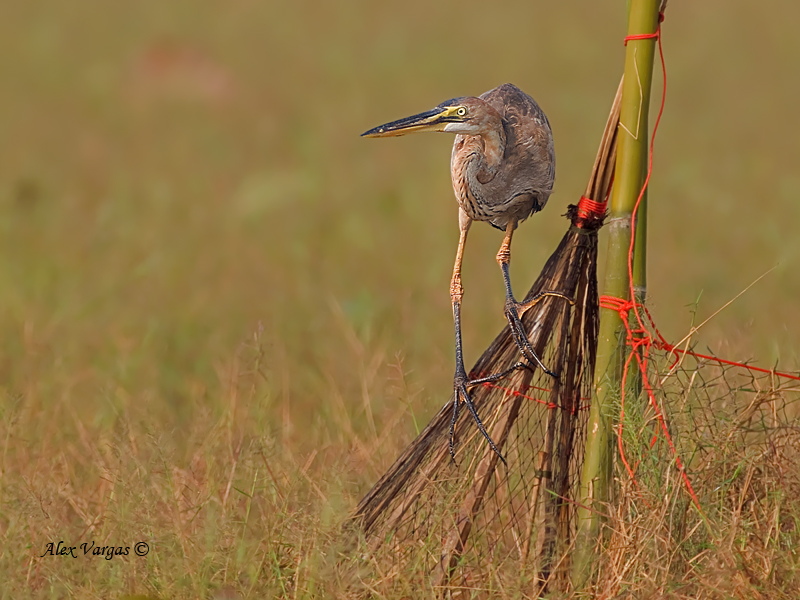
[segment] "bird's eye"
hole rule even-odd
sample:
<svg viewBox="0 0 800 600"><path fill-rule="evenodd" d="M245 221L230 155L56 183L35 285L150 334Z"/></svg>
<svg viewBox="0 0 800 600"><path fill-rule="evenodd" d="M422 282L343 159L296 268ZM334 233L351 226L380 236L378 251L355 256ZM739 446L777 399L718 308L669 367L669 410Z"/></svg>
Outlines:
<svg viewBox="0 0 800 600"><path fill-rule="evenodd" d="M462 106L457 109L456 114L461 117L465 116L467 114L467 110L466 108Z"/></svg>

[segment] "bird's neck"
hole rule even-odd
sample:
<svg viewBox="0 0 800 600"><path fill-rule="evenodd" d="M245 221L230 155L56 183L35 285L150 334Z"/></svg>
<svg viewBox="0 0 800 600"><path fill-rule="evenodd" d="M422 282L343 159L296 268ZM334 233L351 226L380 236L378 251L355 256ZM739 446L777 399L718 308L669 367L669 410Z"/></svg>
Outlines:
<svg viewBox="0 0 800 600"><path fill-rule="evenodd" d="M506 142L506 137L502 122L499 127L488 129L479 134L483 141L484 150L483 155L485 165L489 170L493 171L498 167L502 160L504 154Z"/></svg>

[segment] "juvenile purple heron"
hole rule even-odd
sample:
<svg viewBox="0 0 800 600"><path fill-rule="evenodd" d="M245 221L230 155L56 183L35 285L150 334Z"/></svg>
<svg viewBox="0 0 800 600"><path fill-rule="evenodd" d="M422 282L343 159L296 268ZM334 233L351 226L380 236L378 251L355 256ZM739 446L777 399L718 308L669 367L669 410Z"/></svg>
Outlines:
<svg viewBox="0 0 800 600"><path fill-rule="evenodd" d="M496 453L501 454L488 434L469 396L468 388L478 384L496 380L511 371L469 381L464 367L461 338L460 309L463 292L461 281L461 266L468 231L473 221L486 221L506 233L496 258L502 270L506 291L505 314L515 341L527 363L518 363L510 369L537 365L552 377L558 377L546 368L531 346L521 321L522 315L544 295L564 296L554 292L541 294L526 303L517 302L513 295L509 271L511 239L517 224L544 207L552 191L555 172L554 146L550 126L545 114L533 99L513 85L504 84L477 97L462 97L449 100L428 111L376 127L361 135L368 137L392 137L420 131L442 131L456 134L451 157L451 177L456 198L458 202L460 235L450 289L455 326L456 358L454 410L451 428L451 455L453 451L453 428L463 399L479 429Z"/></svg>

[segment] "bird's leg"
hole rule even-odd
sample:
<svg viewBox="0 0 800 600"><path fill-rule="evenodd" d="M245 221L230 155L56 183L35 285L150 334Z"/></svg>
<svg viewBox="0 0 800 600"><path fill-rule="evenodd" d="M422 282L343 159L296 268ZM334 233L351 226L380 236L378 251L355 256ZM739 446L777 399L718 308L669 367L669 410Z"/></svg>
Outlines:
<svg viewBox="0 0 800 600"><path fill-rule="evenodd" d="M455 329L455 344L456 366L454 381L454 396L453 415L451 420L449 446L451 457L455 462L455 444L454 439L455 427L462 401L466 405L482 435L505 464L505 460L486 430L469 395L468 388L474 385L499 379L507 374L506 372L472 381L468 379L463 360L460 314L460 308L463 295L463 288L461 282L461 268L467 235L472 220L461 210L459 217L460 237L451 282L450 290ZM515 365L511 370L519 367Z"/></svg>
<svg viewBox="0 0 800 600"><path fill-rule="evenodd" d="M549 296L560 297L573 304L572 299L565 295L557 292L541 292L526 302L522 303L516 301L513 294L510 278L509 268L510 264L510 245L516 224L516 220L511 220L507 225L504 239L496 258L502 270L506 291L505 315L508 321L513 338L523 356L531 363L538 365L545 373L553 377L558 377L558 375L547 369L531 345L526 332L522 324L521 319L525 312L534 306L542 299Z"/></svg>

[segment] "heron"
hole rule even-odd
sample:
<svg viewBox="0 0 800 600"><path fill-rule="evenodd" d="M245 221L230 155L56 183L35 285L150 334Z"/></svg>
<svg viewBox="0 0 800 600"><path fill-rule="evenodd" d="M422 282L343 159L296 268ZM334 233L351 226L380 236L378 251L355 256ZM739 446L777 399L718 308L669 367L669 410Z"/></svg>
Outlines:
<svg viewBox="0 0 800 600"><path fill-rule="evenodd" d="M450 292L455 329L455 352L454 401L451 428L450 452L454 459L454 428L463 400L478 428L493 450L505 461L486 430L470 397L469 388L502 378L517 368L531 368L535 365L554 378L558 376L547 368L531 346L521 320L523 314L545 296L567 297L556 292L542 292L526 302L518 302L513 294L509 270L512 236L519 223L544 208L552 192L555 174L555 159L553 137L547 117L535 100L512 84L504 84L476 97L461 97L450 99L427 111L378 126L363 133L363 137L394 137L424 131L456 133L451 156L451 178L459 210L459 239L451 281ZM465 243L473 221L484 221L506 233L496 257L502 271L506 297L504 311L514 340L526 362L518 362L504 372L469 380L464 365L461 332L461 306L463 295L461 272Z"/></svg>

